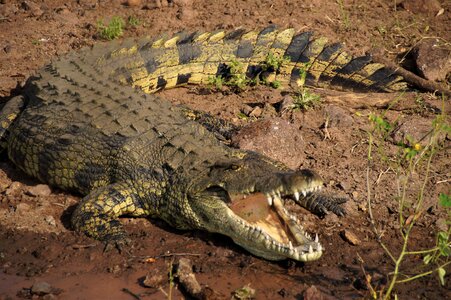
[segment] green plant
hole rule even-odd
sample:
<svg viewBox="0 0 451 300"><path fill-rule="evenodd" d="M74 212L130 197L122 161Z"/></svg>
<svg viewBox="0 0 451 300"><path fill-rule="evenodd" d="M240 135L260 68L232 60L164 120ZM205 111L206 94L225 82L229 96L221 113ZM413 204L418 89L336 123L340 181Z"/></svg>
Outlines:
<svg viewBox="0 0 451 300"><path fill-rule="evenodd" d="M366 172L367 184L367 198L368 212L373 226L373 230L380 244L392 261L394 266L393 270L389 275L388 287L379 291L379 295L373 287L369 288L374 299L380 298L390 299L396 285L407 282L436 273L441 284L444 285L445 267L450 264L451 246L450 238L451 232L451 201L446 193L440 195L440 204L446 211L448 218L446 231L438 231L435 245L428 249L410 251L409 247L412 231L424 212L425 189L430 180L431 164L433 158L441 148L437 138L444 133L451 134L451 127L446 124L446 115L438 116L433 122L431 131L422 139L426 144L424 145L410 137L405 141L398 143L396 153L388 154L383 145L396 127L394 123L387 121L383 115L369 114L369 120L372 127L368 132L368 148L367 159L368 163ZM376 156L378 156L377 161L387 164L390 169L394 171L397 188L395 194L398 204L398 223L401 240L400 249L390 250L383 241L383 233L379 230L371 209L372 195L372 187L369 178ZM402 264L408 256L417 256L424 255L423 260L422 270L412 275L407 275L408 270L402 270ZM409 195L408 188L414 186L412 183L414 174L418 174L420 178L419 188L415 190L416 196ZM377 151L374 151L373 147L377 147ZM368 279L366 284L370 284Z"/></svg>
<svg viewBox="0 0 451 300"><path fill-rule="evenodd" d="M285 57L276 57L273 53L269 53L264 61L260 63L256 68L260 70L253 79L248 78L245 73L244 65L240 61L233 59L227 64L225 65L223 74L215 76L210 76L208 79L208 84L215 87L216 89L221 90L223 86L228 86L238 92L244 91L248 87L262 84L276 89L281 86L281 82L276 80L269 81L265 78L261 78L262 74L267 72L271 73L275 73L279 72L280 68L287 63L288 63L289 59Z"/></svg>
<svg viewBox="0 0 451 300"><path fill-rule="evenodd" d="M307 88L303 87L294 95L293 100L292 109L297 110L308 110L312 108L315 108L321 101L321 96L312 92Z"/></svg>
<svg viewBox="0 0 451 300"><path fill-rule="evenodd" d="M132 16L129 16L128 19L128 24L133 27L135 27L139 25L140 25L141 21L136 17Z"/></svg>
<svg viewBox="0 0 451 300"><path fill-rule="evenodd" d="M350 21L349 12L345 9L344 2L343 0L336 0L337 3L339 7L341 17L342 25L344 29L345 30L349 29L350 25Z"/></svg>
<svg viewBox="0 0 451 300"><path fill-rule="evenodd" d="M120 17L116 16L113 16L110 21L106 26L101 19L97 23L97 27L99 34L100 37L107 40L112 40L122 36L125 24L124 20Z"/></svg>

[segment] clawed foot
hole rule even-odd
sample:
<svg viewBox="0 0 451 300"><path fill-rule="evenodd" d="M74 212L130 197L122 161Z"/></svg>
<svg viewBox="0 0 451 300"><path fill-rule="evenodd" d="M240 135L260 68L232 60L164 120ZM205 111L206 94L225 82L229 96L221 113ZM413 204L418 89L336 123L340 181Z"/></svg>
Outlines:
<svg viewBox="0 0 451 300"><path fill-rule="evenodd" d="M104 247L104 253L107 253L115 249L121 254L125 254L130 255L129 249L132 244L132 243L131 239L124 234L119 234L121 235L117 235L106 237L104 241L105 246Z"/></svg>
<svg viewBox="0 0 451 300"><path fill-rule="evenodd" d="M340 205L346 202L349 198L333 196L321 193L313 193L306 196L302 198L297 201L300 205L304 207L313 213L318 215L322 217L332 212L336 215L341 217L346 215L346 210Z"/></svg>

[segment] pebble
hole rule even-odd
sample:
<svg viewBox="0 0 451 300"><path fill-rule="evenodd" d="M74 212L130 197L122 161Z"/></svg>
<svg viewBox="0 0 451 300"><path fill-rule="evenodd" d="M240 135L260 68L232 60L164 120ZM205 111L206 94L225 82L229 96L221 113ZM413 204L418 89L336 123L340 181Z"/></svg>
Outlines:
<svg viewBox="0 0 451 300"><path fill-rule="evenodd" d="M344 230L340 232L341 237L350 244L355 246L360 244L361 243L358 237L352 232L348 230Z"/></svg>
<svg viewBox="0 0 451 300"><path fill-rule="evenodd" d="M29 187L26 192L29 195L37 197L38 196L48 196L51 194L51 190L49 186L44 184L37 184L39 185Z"/></svg>
<svg viewBox="0 0 451 300"><path fill-rule="evenodd" d="M15 211L20 214L28 212L30 209L30 205L29 205L25 203L20 203L16 206L16 210Z"/></svg>
<svg viewBox="0 0 451 300"><path fill-rule="evenodd" d="M303 295L303 299L306 300L318 300L325 299L325 296L316 286L312 285L304 291Z"/></svg>
<svg viewBox="0 0 451 300"><path fill-rule="evenodd" d="M446 76L451 70L451 60L449 59L451 56L451 49L448 47L441 41L437 39L424 39L421 43L416 46L413 50L414 57L418 71L422 77L432 81L442 81L446 80Z"/></svg>
<svg viewBox="0 0 451 300"><path fill-rule="evenodd" d="M127 0L123 3L127 6L132 7L137 7L141 5L142 3L142 1L140 0Z"/></svg>
<svg viewBox="0 0 451 300"><path fill-rule="evenodd" d="M349 127L353 125L354 121L347 111L340 107L335 105L328 105L324 107L324 111L325 115L328 120L328 124L327 125L329 128L336 127L338 128Z"/></svg>
<svg viewBox="0 0 451 300"><path fill-rule="evenodd" d="M404 0L401 4L401 5L404 9L413 13L418 14L437 15L437 14L442 8L439 1L437 0Z"/></svg>
<svg viewBox="0 0 451 300"><path fill-rule="evenodd" d="M29 1L23 1L21 4L21 6L24 10L29 12L31 16L36 17L42 16L43 12L40 6L37 4L33 2Z"/></svg>
<svg viewBox="0 0 451 300"><path fill-rule="evenodd" d="M22 187L22 183L15 181L16 182L12 182L6 190L5 193L6 195L10 195L17 191Z"/></svg>
<svg viewBox="0 0 451 300"><path fill-rule="evenodd" d="M190 295L196 298L202 293L202 289L195 276L193 272L193 268L191 260L186 258L181 258L178 262L177 270L176 275L178 278L180 283Z"/></svg>
<svg viewBox="0 0 451 300"><path fill-rule="evenodd" d="M56 222L53 216L49 215L44 218L45 222L46 222L51 226L56 226Z"/></svg>
<svg viewBox="0 0 451 300"><path fill-rule="evenodd" d="M31 294L41 296L52 293L53 289L51 285L49 283L43 281L34 283L31 289Z"/></svg>
<svg viewBox="0 0 451 300"><path fill-rule="evenodd" d="M165 278L166 278L166 274L165 274L159 269L153 269L147 273L144 280L143 281L143 285L150 288L158 288L163 286L166 281Z"/></svg>
<svg viewBox="0 0 451 300"><path fill-rule="evenodd" d="M256 106L249 114L250 117L254 117L257 118L261 116L262 114L262 109L258 106Z"/></svg>

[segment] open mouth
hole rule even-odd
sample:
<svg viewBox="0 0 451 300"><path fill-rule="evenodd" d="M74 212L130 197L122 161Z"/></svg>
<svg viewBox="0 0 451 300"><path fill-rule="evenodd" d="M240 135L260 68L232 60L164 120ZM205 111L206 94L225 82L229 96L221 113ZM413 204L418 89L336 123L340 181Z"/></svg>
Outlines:
<svg viewBox="0 0 451 300"><path fill-rule="evenodd" d="M259 192L246 195L242 194L235 195L231 197L232 202L229 207L239 218L240 223L245 227L247 231L252 233L252 237L257 239L263 241L268 249L281 255L302 261L309 261L318 259L321 256L324 249L319 242L317 233L313 239L309 234L305 232L297 217L289 212L284 206L283 199L290 198L298 202L301 196L306 197L313 192L319 191L322 186L318 185L311 188L285 195L278 192L273 192L266 194Z"/></svg>

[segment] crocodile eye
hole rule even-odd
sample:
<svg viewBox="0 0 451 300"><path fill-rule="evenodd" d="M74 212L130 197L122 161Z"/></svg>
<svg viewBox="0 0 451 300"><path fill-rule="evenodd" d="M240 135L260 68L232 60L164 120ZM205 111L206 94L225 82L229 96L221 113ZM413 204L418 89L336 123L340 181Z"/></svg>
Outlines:
<svg viewBox="0 0 451 300"><path fill-rule="evenodd" d="M231 171L232 170L236 170L234 171L241 169L241 166L239 165L234 165L234 164L230 166Z"/></svg>

